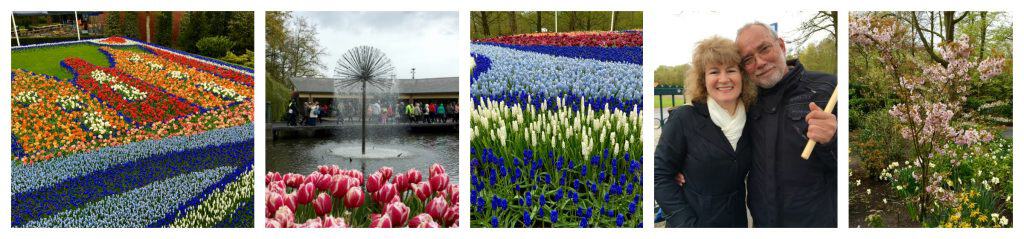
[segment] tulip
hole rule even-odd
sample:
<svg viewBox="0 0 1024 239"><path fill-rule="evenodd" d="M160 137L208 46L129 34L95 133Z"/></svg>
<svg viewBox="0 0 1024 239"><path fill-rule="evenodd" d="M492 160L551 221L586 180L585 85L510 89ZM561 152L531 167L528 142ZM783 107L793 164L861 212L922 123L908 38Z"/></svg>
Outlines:
<svg viewBox="0 0 1024 239"><path fill-rule="evenodd" d="M437 222L433 221L429 221L427 222L419 224L417 228L438 228L440 227Z"/></svg>
<svg viewBox="0 0 1024 239"><path fill-rule="evenodd" d="M397 190L400 194L410 189L409 181L407 175L403 173L398 173L394 178L393 182L396 186Z"/></svg>
<svg viewBox="0 0 1024 239"><path fill-rule="evenodd" d="M388 182L383 185L374 195L374 200L378 202L379 205L383 207L395 197L398 195L397 188L392 183Z"/></svg>
<svg viewBox="0 0 1024 239"><path fill-rule="evenodd" d="M395 202L387 205L384 211L392 221L392 225L396 227L401 227L405 225L409 218L410 210L411 209L401 202Z"/></svg>
<svg viewBox="0 0 1024 239"><path fill-rule="evenodd" d="M268 172L265 179L266 183L266 185L269 185L271 182L280 181L282 180L282 177L280 173L274 172Z"/></svg>
<svg viewBox="0 0 1024 239"><path fill-rule="evenodd" d="M350 188L353 183L353 179L347 176L343 175L335 175L332 180L332 185L330 191L332 196L338 198L343 198Z"/></svg>
<svg viewBox="0 0 1024 239"><path fill-rule="evenodd" d="M383 178L382 174L379 172L378 172L371 174L366 180L366 186L367 192L372 193L374 193L378 191L381 187L385 181Z"/></svg>
<svg viewBox="0 0 1024 239"><path fill-rule="evenodd" d="M294 221L294 216L293 211L286 207L282 206L282 207L278 209L273 219L279 222L282 228L289 228L293 227Z"/></svg>
<svg viewBox="0 0 1024 239"><path fill-rule="evenodd" d="M322 227L325 228L346 228L350 226L346 224L346 223L343 218L335 218L328 215L323 217L322 222L323 220L323 224Z"/></svg>
<svg viewBox="0 0 1024 239"><path fill-rule="evenodd" d="M361 207L365 201L363 191L358 187L351 187L344 197L344 203L345 207L350 209L355 208Z"/></svg>
<svg viewBox="0 0 1024 239"><path fill-rule="evenodd" d="M311 218L306 221L306 222L302 224L296 225L297 228L321 228L322 226L322 222L320 218Z"/></svg>
<svg viewBox="0 0 1024 239"><path fill-rule="evenodd" d="M303 175L291 173L289 173L284 176L284 180L287 186L289 187L296 188L300 186L301 184L305 182L305 179Z"/></svg>
<svg viewBox="0 0 1024 239"><path fill-rule="evenodd" d="M445 226L449 226L454 222L458 221L459 215L459 208L458 204L453 204L447 209L444 215L444 222L448 224Z"/></svg>
<svg viewBox="0 0 1024 239"><path fill-rule="evenodd" d="M429 177L432 178L439 174L446 174L445 170L441 165L434 163L436 164L432 164L429 169Z"/></svg>
<svg viewBox="0 0 1024 239"><path fill-rule="evenodd" d="M443 174L438 174L430 178L430 183L431 189L435 190L435 192L439 192L447 188L449 183L449 179L447 175L442 173Z"/></svg>
<svg viewBox="0 0 1024 239"><path fill-rule="evenodd" d="M266 219L265 228L283 228L283 226L280 222L273 218L268 218Z"/></svg>
<svg viewBox="0 0 1024 239"><path fill-rule="evenodd" d="M418 183L422 181L422 173L414 168L410 168L406 173L409 183Z"/></svg>
<svg viewBox="0 0 1024 239"><path fill-rule="evenodd" d="M297 196L294 192L289 194L285 194L284 197L284 206L286 206L293 212L294 212L297 205Z"/></svg>
<svg viewBox="0 0 1024 239"><path fill-rule="evenodd" d="M454 202L458 202L459 200L459 194L458 185L452 184L447 188L447 193L446 193L450 201Z"/></svg>
<svg viewBox="0 0 1024 239"><path fill-rule="evenodd" d="M279 208L285 204L285 200L283 195L278 193L270 193L266 200L266 217L270 217L274 216Z"/></svg>
<svg viewBox="0 0 1024 239"><path fill-rule="evenodd" d="M433 222L433 218L428 214L426 213L422 213L410 219L408 227L412 228L419 228L422 224L430 222Z"/></svg>
<svg viewBox="0 0 1024 239"><path fill-rule="evenodd" d="M431 188L429 183L425 182L421 182L413 185L414 192L416 196L420 201L425 203L428 197L431 196L432 192Z"/></svg>
<svg viewBox="0 0 1024 239"><path fill-rule="evenodd" d="M371 217L372 219L370 227L373 228L392 228L392 222L390 218L385 214L386 215L377 214L373 214Z"/></svg>
<svg viewBox="0 0 1024 239"><path fill-rule="evenodd" d="M285 181L273 181L275 182L271 182L268 186L268 193L277 193L282 194L286 193L286 186L284 182Z"/></svg>
<svg viewBox="0 0 1024 239"><path fill-rule="evenodd" d="M440 219L444 218L448 205L447 201L442 197L434 197L425 207L426 212L433 218L437 218Z"/></svg>
<svg viewBox="0 0 1024 239"><path fill-rule="evenodd" d="M313 201L314 197L314 193L316 192L316 188L312 182L308 182L299 186L296 192L296 197L297 195L296 202L300 205L305 205Z"/></svg>
<svg viewBox="0 0 1024 239"><path fill-rule="evenodd" d="M391 179L392 176L394 171L393 168L389 167L383 167L378 170L378 173L380 173L383 181L387 181Z"/></svg>
<svg viewBox="0 0 1024 239"><path fill-rule="evenodd" d="M331 212L333 206L332 199L327 193L321 192L316 198L313 204L315 212L318 216L323 216Z"/></svg>
<svg viewBox="0 0 1024 239"><path fill-rule="evenodd" d="M318 172L312 172L307 178L307 182L311 182L315 185L318 190L330 190L333 185L333 180L332 176L322 174Z"/></svg>

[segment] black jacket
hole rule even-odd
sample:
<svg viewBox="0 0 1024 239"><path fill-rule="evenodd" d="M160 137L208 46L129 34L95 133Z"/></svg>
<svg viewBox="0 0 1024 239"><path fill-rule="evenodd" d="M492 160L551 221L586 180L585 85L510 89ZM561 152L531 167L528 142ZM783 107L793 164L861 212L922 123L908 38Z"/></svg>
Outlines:
<svg viewBox="0 0 1024 239"><path fill-rule="evenodd" d="M800 155L807 141L807 124L805 117L809 112L808 104L812 101L824 108L837 83L834 75L806 71L798 61L794 60L787 63L791 68L781 81L772 89L760 89L757 102L748 112L747 128L751 128L751 137L756 150L749 178L749 204L755 227L837 227L837 134L828 144L818 144L808 160L801 159Z"/></svg>
<svg viewBox="0 0 1024 239"><path fill-rule="evenodd" d="M668 120L662 129L662 134L655 153L655 199L667 215L667 227L747 227L745 182L754 151L749 135L749 126L746 127L734 151L723 132L710 118L707 104L695 103L672 111ZM678 186L674 176L680 172L684 173L686 181L685 186Z"/></svg>

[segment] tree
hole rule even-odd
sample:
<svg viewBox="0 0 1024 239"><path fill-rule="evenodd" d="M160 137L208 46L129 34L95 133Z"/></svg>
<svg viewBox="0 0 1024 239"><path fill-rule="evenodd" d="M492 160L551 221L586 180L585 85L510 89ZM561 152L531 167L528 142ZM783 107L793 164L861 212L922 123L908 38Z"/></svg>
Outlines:
<svg viewBox="0 0 1024 239"><path fill-rule="evenodd" d="M175 45L172 38L173 34L173 18L171 12L164 11L158 13L157 19L157 23L156 40L157 44L170 47L170 46Z"/></svg>
<svg viewBox="0 0 1024 239"><path fill-rule="evenodd" d="M360 46L349 50L337 61L334 70L335 77L338 77L334 83L335 90L346 89L357 85L361 86L362 96L362 131L362 154L366 154L366 90L368 85L383 90L391 87L394 69L390 59L383 52L376 48L368 46Z"/></svg>
<svg viewBox="0 0 1024 239"><path fill-rule="evenodd" d="M837 41L838 23L838 15L837 11L819 11L812 17L802 22L796 31L798 31L798 36L792 41L798 45L802 45L811 39L816 34L823 32L827 33L829 38L833 39L833 48L837 48Z"/></svg>
<svg viewBox="0 0 1024 239"><path fill-rule="evenodd" d="M107 35L114 36L125 36L123 28L122 30L123 23L120 12L106 12L105 15L106 16L105 21L105 30Z"/></svg>
<svg viewBox="0 0 1024 239"><path fill-rule="evenodd" d="M125 12L123 15L125 19L121 23L120 29L122 30L124 35L128 37L136 38L137 40L140 36L138 24L139 24L138 19L138 12Z"/></svg>

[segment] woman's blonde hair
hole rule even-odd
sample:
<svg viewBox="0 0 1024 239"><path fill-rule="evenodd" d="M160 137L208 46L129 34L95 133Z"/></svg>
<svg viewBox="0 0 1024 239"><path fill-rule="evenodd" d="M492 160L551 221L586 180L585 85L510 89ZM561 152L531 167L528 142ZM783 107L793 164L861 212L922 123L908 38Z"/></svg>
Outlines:
<svg viewBox="0 0 1024 239"><path fill-rule="evenodd" d="M752 81L746 75L742 67L739 66L741 60L738 47L733 41L719 36L714 36L698 42L692 57L691 66L687 72L685 81L686 95L691 101L698 102L705 102L707 99L707 94L705 74L705 67L711 65L734 65L738 67L743 75L741 82L741 91L739 97L740 101L748 108L756 102L756 87Z"/></svg>

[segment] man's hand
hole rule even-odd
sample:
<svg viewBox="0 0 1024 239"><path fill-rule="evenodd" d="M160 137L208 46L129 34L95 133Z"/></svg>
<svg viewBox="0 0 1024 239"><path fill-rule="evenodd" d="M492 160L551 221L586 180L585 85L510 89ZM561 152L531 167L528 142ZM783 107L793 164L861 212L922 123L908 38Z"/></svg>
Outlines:
<svg viewBox="0 0 1024 239"><path fill-rule="evenodd" d="M675 178L679 186L683 186L685 183L685 178L683 174L678 172Z"/></svg>
<svg viewBox="0 0 1024 239"><path fill-rule="evenodd" d="M807 137L812 140L820 144L830 143L836 133L837 127L837 119L835 115L831 114L831 112L825 112L812 101L809 105L810 111L806 117L807 125L808 123Z"/></svg>

